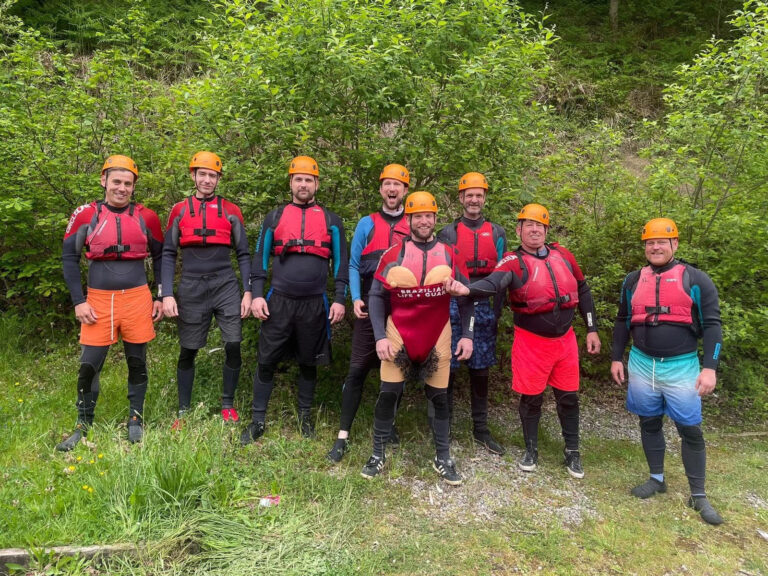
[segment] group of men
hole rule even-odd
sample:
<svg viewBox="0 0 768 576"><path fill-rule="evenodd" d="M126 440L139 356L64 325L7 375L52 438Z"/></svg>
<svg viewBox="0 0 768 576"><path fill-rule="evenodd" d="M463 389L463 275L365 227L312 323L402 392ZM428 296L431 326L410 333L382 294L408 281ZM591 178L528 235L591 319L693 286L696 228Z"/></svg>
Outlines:
<svg viewBox="0 0 768 576"><path fill-rule="evenodd" d="M244 446L265 434L266 416L278 363L291 358L298 362L297 411L302 435L314 437L312 410L318 367L330 363L330 326L343 320L348 286L355 316L348 375L343 382L339 434L327 458L338 464L349 449L349 436L369 370L380 367L380 388L374 411L372 453L360 474L372 479L384 470L387 444L400 442L394 421L407 379L423 381L436 454L432 466L446 483L459 486L463 480L450 453L453 399L460 362L468 363L473 440L493 454L503 455L506 449L492 436L488 423L488 377L495 358L497 327L505 297L513 314L512 389L520 394L518 408L526 451L517 466L529 473L538 465L538 428L546 386L552 386L564 442L564 464L571 477L584 478L579 443L579 352L572 324L577 308L586 326L586 352L597 355L601 349L594 303L586 280L573 254L556 243L546 243L551 218L545 206L529 203L518 212L515 230L520 246L509 252L504 227L483 217L489 186L484 175L473 171L461 177L457 190L462 216L436 233L438 206L432 193L410 190L409 169L397 163L384 167L379 178L382 208L358 221L349 252L341 218L316 202L320 172L313 157L294 157L288 170L291 201L267 213L251 259L242 213L237 205L216 194L223 170L219 156L202 150L189 163L195 193L172 207L164 236L157 213L131 200L139 172L135 161L125 156L109 156L100 172L104 199L76 209L64 237L63 268L81 330L82 351L77 382L77 426L56 448L71 451L93 423L100 374L109 346L122 337L128 368L129 442L139 442L143 435L143 405L147 386L146 345L155 335L153 324L164 317L177 317L180 349L177 367L178 417L172 427L181 427L191 402L197 352L205 345L213 316L221 330L225 350L221 414L225 422L240 421L233 401L241 367L242 320L252 314L261 322L250 421L240 437ZM681 436L683 461L691 491L690 505L711 525L722 522L704 492L705 448L701 427L701 396L713 392L722 340L717 292L708 275L673 257L678 247L678 229L672 220L661 218L648 221L642 234L648 265L626 277L614 330L611 373L617 384L625 382L623 354L630 337L627 408L640 417L642 443L651 475L631 493L641 499L665 492L663 415L673 419ZM81 284L79 263L83 248L89 265L86 295ZM143 265L151 256L156 295L154 301ZM704 341L704 368L699 371L698 340ZM333 275L334 291L330 304L327 293L328 273ZM181 275L174 295L176 264L181 251ZM231 251L235 251L240 281L231 265Z"/></svg>

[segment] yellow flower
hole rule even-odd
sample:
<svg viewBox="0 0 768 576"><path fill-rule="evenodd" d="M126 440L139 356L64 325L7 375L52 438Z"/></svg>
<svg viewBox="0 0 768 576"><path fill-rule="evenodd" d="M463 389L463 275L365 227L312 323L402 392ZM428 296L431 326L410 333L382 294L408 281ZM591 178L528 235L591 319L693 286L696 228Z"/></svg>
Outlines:
<svg viewBox="0 0 768 576"><path fill-rule="evenodd" d="M17 399L18 403L23 403L24 400L21 398L19 398Z"/></svg>
<svg viewBox="0 0 768 576"><path fill-rule="evenodd" d="M88 485L84 485L83 484L82 489L87 491L89 488L89 486Z"/></svg>
<svg viewBox="0 0 768 576"><path fill-rule="evenodd" d="M103 458L103 453L99 453L101 454L98 454L98 458L101 459Z"/></svg>
<svg viewBox="0 0 768 576"><path fill-rule="evenodd" d="M16 381L15 386L19 386L20 384L21 383L17 382Z"/></svg>
<svg viewBox="0 0 768 576"><path fill-rule="evenodd" d="M101 471L99 474L100 476L104 476L104 471Z"/></svg>
<svg viewBox="0 0 768 576"><path fill-rule="evenodd" d="M93 493L93 491L94 491L92 487L88 487L88 491L89 493Z"/></svg>
<svg viewBox="0 0 768 576"><path fill-rule="evenodd" d="M94 464L95 462L94 458L93 460L92 458L89 462L89 464Z"/></svg>
<svg viewBox="0 0 768 576"><path fill-rule="evenodd" d="M77 456L76 460L79 462L82 461L82 456Z"/></svg>
<svg viewBox="0 0 768 576"><path fill-rule="evenodd" d="M76 469L77 468L73 465L70 465L68 468L69 471L74 472Z"/></svg>

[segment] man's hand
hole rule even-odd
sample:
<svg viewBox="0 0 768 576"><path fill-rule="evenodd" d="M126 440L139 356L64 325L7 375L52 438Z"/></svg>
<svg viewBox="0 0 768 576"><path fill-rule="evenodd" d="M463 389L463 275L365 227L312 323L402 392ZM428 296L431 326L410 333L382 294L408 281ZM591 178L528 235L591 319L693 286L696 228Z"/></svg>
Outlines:
<svg viewBox="0 0 768 576"><path fill-rule="evenodd" d="M366 310L365 302L361 299L353 301L353 309L355 317L359 319L363 319L368 317L368 313Z"/></svg>
<svg viewBox="0 0 768 576"><path fill-rule="evenodd" d="M153 309L152 318L155 323L161 320L164 316L164 303L156 299L153 303Z"/></svg>
<svg viewBox="0 0 768 576"><path fill-rule="evenodd" d="M241 319L245 319L250 315L251 311L252 297L252 293L249 291L244 293L241 303L240 313Z"/></svg>
<svg viewBox="0 0 768 576"><path fill-rule="evenodd" d="M338 303L333 303L330 307L328 319L330 320L331 325L335 324L339 322L344 318L345 312L345 305Z"/></svg>
<svg viewBox="0 0 768 576"><path fill-rule="evenodd" d="M257 297L252 300L251 307L251 311L256 318L260 320L264 320L268 319L269 315L269 311L268 306L266 300L262 297Z"/></svg>
<svg viewBox="0 0 768 576"><path fill-rule="evenodd" d="M383 361L393 361L395 356L394 351L394 347L391 342L388 338L384 338L376 341L376 350L378 358Z"/></svg>
<svg viewBox="0 0 768 576"><path fill-rule="evenodd" d="M82 324L90 325L95 323L98 317L95 312L91 306L88 302L84 302L75 306L75 314L78 321Z"/></svg>
<svg viewBox="0 0 768 576"><path fill-rule="evenodd" d="M588 353L595 355L599 353L601 349L601 342L597 332L589 332L586 336L586 345Z"/></svg>
<svg viewBox="0 0 768 576"><path fill-rule="evenodd" d="M622 361L612 361L610 370L612 378L618 385L623 385L625 379L624 366Z"/></svg>
<svg viewBox="0 0 768 576"><path fill-rule="evenodd" d="M465 296L469 295L469 288L453 278L454 277L447 277L444 283L444 288L450 295L455 296Z"/></svg>
<svg viewBox="0 0 768 576"><path fill-rule="evenodd" d="M169 318L174 318L178 316L178 312L177 303L173 296L166 296L162 298L162 303L163 311L164 315Z"/></svg>
<svg viewBox="0 0 768 576"><path fill-rule="evenodd" d="M455 352L456 360L460 361L467 360L472 356L473 350L473 343L472 339L464 337L460 339L457 344Z"/></svg>
<svg viewBox="0 0 768 576"><path fill-rule="evenodd" d="M699 396L703 396L711 394L713 392L716 385L716 371L709 368L703 368L697 378L695 387L698 392Z"/></svg>

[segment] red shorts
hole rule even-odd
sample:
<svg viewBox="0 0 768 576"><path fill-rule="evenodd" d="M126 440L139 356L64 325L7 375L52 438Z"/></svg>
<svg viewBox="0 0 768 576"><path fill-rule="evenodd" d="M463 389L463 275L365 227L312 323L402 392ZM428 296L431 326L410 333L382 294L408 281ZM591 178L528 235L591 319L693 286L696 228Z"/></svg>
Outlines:
<svg viewBox="0 0 768 576"><path fill-rule="evenodd" d="M89 325L81 324L80 343L85 345L106 346L116 343L119 335L126 342L140 344L151 341L155 336L155 332L152 317L153 305L152 297L147 285L123 290L100 290L89 288L87 294L87 301L94 310L97 316L96 323Z"/></svg>
<svg viewBox="0 0 768 576"><path fill-rule="evenodd" d="M564 336L553 338L543 337L515 326L511 357L512 369L512 389L520 394L537 395L543 392L548 384L554 388L565 391L576 391L579 387L579 361L577 340L571 327Z"/></svg>

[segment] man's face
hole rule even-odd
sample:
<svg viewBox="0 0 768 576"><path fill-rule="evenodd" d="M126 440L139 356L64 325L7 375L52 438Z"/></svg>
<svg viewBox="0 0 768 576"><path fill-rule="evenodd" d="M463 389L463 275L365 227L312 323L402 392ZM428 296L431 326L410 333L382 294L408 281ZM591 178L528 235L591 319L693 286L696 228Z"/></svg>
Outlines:
<svg viewBox="0 0 768 576"><path fill-rule="evenodd" d="M416 240L422 242L427 242L432 238L436 223L436 214L432 212L420 212L409 215L409 223L412 237Z"/></svg>
<svg viewBox="0 0 768 576"><path fill-rule="evenodd" d="M380 193L382 197L384 207L389 211L396 211L402 204L403 199L407 191L406 185L402 182L398 180L390 178L384 178L380 184Z"/></svg>
<svg viewBox="0 0 768 576"><path fill-rule="evenodd" d="M534 254L545 244L547 232L547 226L537 221L531 220L522 220L517 223L516 231L521 243L523 249Z"/></svg>
<svg viewBox="0 0 768 576"><path fill-rule="evenodd" d="M651 265L659 267L665 265L673 259L675 253L678 248L678 239L650 239L645 241L645 255L647 260Z"/></svg>
<svg viewBox="0 0 768 576"><path fill-rule="evenodd" d="M196 191L196 196L199 198L208 198L214 195L220 176L220 174L216 171L204 168L197 168L190 174L195 183Z"/></svg>
<svg viewBox="0 0 768 576"><path fill-rule="evenodd" d="M459 201L463 208L463 216L469 219L475 220L481 217L486 199L486 193L485 189L477 187L478 188L469 188L464 190L459 193Z"/></svg>
<svg viewBox="0 0 768 576"><path fill-rule="evenodd" d="M105 200L107 204L116 208L122 208L126 206L130 203L134 189L135 183L135 177L133 173L127 170L114 168L108 170L101 175L101 184L105 191Z"/></svg>
<svg viewBox="0 0 768 576"><path fill-rule="evenodd" d="M318 180L315 176L308 174L292 174L290 181L290 185L293 202L299 204L307 204L313 201L318 185Z"/></svg>

